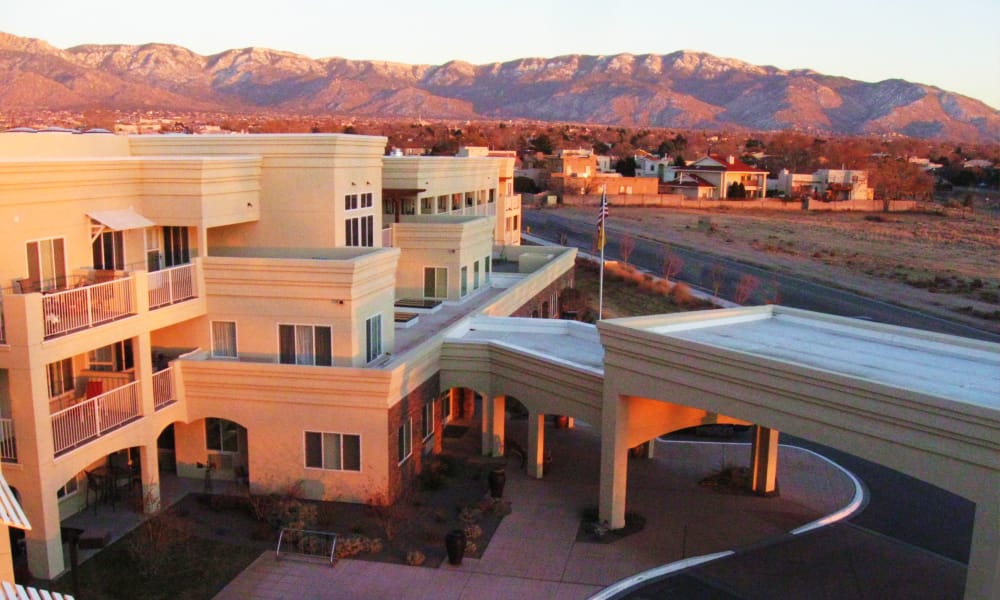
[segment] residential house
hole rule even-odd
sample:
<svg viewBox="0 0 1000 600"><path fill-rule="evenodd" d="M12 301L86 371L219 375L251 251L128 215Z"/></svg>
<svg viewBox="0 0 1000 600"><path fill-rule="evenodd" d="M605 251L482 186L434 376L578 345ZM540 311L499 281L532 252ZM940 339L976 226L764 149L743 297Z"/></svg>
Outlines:
<svg viewBox="0 0 1000 600"><path fill-rule="evenodd" d="M714 153L684 166L671 166L664 169L664 177L668 178L661 187L668 193L676 193L692 198L725 199L729 198L750 199L763 197L766 192L767 171L751 167L731 155L724 157Z"/></svg>
<svg viewBox="0 0 1000 600"><path fill-rule="evenodd" d="M868 172L863 170L821 169L811 174L800 174L790 173L786 168L779 175L772 189L788 197L812 197L827 201L866 200L871 200L873 196L873 190L867 186Z"/></svg>

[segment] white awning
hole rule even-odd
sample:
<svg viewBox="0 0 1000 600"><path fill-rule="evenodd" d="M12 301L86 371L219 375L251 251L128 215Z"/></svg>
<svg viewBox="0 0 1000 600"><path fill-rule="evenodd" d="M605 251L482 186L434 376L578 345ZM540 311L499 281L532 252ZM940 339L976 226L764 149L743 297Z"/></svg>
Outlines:
<svg viewBox="0 0 1000 600"><path fill-rule="evenodd" d="M151 227L156 224L131 209L120 209L116 210L95 211L86 213L91 219L112 230L121 231Z"/></svg>
<svg viewBox="0 0 1000 600"><path fill-rule="evenodd" d="M2 584L2 594L0 597L4 600L73 600L73 596L25 586L4 581Z"/></svg>
<svg viewBox="0 0 1000 600"><path fill-rule="evenodd" d="M27 530L32 528L20 505L6 481L0 472L0 521L11 527Z"/></svg>

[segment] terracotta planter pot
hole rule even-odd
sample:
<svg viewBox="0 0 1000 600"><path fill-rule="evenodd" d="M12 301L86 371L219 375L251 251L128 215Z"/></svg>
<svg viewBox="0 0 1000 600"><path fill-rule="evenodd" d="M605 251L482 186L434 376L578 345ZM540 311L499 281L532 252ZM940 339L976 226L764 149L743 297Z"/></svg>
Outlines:
<svg viewBox="0 0 1000 600"><path fill-rule="evenodd" d="M464 531L460 529L453 529L445 537L446 548L449 564L454 565L460 565L464 554L466 543L466 537Z"/></svg>

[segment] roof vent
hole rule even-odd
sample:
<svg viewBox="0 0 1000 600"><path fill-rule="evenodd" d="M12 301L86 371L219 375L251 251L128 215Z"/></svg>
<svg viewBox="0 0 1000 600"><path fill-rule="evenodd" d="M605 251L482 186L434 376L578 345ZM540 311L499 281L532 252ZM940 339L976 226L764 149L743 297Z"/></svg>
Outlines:
<svg viewBox="0 0 1000 600"><path fill-rule="evenodd" d="M735 157L732 155L728 155L727 160L728 164L730 165L734 165L735 163Z"/></svg>

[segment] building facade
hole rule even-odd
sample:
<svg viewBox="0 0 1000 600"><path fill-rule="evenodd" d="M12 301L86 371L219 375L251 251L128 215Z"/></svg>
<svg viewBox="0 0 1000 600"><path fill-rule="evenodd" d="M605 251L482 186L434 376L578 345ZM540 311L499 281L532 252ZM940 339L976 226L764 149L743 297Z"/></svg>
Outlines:
<svg viewBox="0 0 1000 600"><path fill-rule="evenodd" d="M0 446L6 474L34 527L25 535L29 566L35 577L52 578L64 570L60 522L95 499L102 479L141 485L146 510L156 510L161 471L198 479L239 482L262 494L300 481L306 498L363 502L390 502L421 469L424 455L440 449L440 433L463 391L439 389L439 350L442 325L481 311L507 315L558 297L552 286L572 285L573 250L504 250L519 243L520 202L512 192L512 160L486 156L448 158L384 157L385 137L349 135L119 136L107 134L0 134L0 220L7 224L0 242Z"/></svg>

